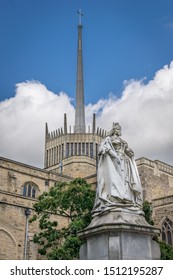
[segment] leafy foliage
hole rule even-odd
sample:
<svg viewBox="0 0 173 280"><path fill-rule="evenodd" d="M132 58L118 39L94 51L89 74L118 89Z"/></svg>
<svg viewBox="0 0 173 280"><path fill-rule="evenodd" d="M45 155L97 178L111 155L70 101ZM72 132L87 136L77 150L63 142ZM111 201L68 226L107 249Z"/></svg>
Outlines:
<svg viewBox="0 0 173 280"><path fill-rule="evenodd" d="M156 235L153 239L159 243L161 254L161 259L164 260L173 260L173 248L165 242L163 241L158 240L158 238ZM153 225L154 225L154 223L152 219L152 217L151 204L147 201L146 200L143 204L143 209L145 216L146 221L150 224Z"/></svg>
<svg viewBox="0 0 173 280"><path fill-rule="evenodd" d="M161 259L164 260L173 260L173 248L163 241L158 241L159 245L160 245L161 255Z"/></svg>
<svg viewBox="0 0 173 280"><path fill-rule="evenodd" d="M145 214L145 218L146 220L150 225L154 225L154 223L152 219L152 216L151 203L150 203L147 201L146 200L143 204L143 210Z"/></svg>
<svg viewBox="0 0 173 280"><path fill-rule="evenodd" d="M92 211L95 195L95 191L93 191L90 185L83 179L78 178L74 180L69 183L62 182L58 183L47 192L45 192L39 197L39 201L34 205L34 209L36 213L32 218L30 222L36 221L36 219L39 223L40 232L37 234L35 234L33 241L39 245L39 254L46 255L48 259L57 259L61 260L66 259L74 259L78 258L79 253L79 249L83 241L77 236L77 232L83 229L90 223L91 219L91 209ZM67 225L62 228L58 228L58 220L62 219L66 217ZM56 221L54 220L56 216Z"/></svg>

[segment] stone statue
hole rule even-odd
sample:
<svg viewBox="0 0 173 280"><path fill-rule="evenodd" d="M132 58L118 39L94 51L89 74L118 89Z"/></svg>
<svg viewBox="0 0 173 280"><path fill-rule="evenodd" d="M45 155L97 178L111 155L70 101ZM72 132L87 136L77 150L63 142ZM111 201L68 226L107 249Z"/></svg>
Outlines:
<svg viewBox="0 0 173 280"><path fill-rule="evenodd" d="M134 154L125 141L121 139L121 128L119 123L113 123L113 127L106 138L102 142L99 147L98 154L98 165L96 198L93 210L91 223L83 230L79 232L79 236L85 240L80 249L80 260L156 260L160 259L160 251L158 243L153 240L152 239L154 235L159 235L160 231L147 223L142 208L142 189L138 172L134 158Z"/></svg>
<svg viewBox="0 0 173 280"><path fill-rule="evenodd" d="M97 179L98 183L97 187L95 204L93 209L93 213L96 214L108 210L113 211L118 208L128 209L134 211L140 211L143 200L142 197L142 188L138 172L134 158L134 154L131 148L129 148L127 142L121 139L121 126L117 123L113 123L113 127L106 138L102 142L99 147L98 154L98 170Z"/></svg>

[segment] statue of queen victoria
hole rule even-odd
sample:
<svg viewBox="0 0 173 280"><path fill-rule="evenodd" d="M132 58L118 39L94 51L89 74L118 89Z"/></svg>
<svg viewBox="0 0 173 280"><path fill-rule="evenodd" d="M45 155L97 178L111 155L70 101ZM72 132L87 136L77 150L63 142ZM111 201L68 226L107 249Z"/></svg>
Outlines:
<svg viewBox="0 0 173 280"><path fill-rule="evenodd" d="M102 142L99 147L98 154L98 162L97 187L95 203L93 210L93 214L99 213L108 210L113 211L118 208L125 208L133 211L137 210L138 212L141 208L143 200L142 197L142 188L138 172L134 158L134 154L131 148L129 148L127 142L121 139L121 126L117 123L113 123L113 127L106 138Z"/></svg>
<svg viewBox="0 0 173 280"><path fill-rule="evenodd" d="M141 260L160 259L160 251L158 243L152 240L154 235L159 235L160 231L147 223L142 210L142 204L143 200L142 195L142 188L132 149L128 145L121 137L121 128L119 123L113 123L113 127L104 140L100 144L98 153L97 186L95 203L92 212L92 219L90 225L80 232L79 233L79 237L86 239L80 249L80 259L98 260Z"/></svg>

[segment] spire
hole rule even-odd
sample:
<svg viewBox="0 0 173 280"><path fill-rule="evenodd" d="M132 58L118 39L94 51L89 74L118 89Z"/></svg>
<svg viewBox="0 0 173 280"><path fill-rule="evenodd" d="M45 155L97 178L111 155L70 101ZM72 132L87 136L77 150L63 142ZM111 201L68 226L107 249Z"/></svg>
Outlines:
<svg viewBox="0 0 173 280"><path fill-rule="evenodd" d="M81 18L83 15L81 12L81 8L78 12L79 16L78 34L78 38L77 57L77 71L76 90L76 103L75 122L75 127L74 132L77 133L85 133L85 118L84 99L84 90L83 71L82 51L82 29Z"/></svg>

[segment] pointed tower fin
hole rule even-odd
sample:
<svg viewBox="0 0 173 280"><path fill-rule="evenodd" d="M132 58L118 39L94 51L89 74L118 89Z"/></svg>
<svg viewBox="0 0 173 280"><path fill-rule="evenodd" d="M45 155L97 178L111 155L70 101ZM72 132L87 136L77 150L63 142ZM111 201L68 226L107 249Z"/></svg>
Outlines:
<svg viewBox="0 0 173 280"><path fill-rule="evenodd" d="M47 168L48 166L48 162L47 147L47 141L49 138L49 136L48 125L46 121L45 128L45 147L44 162L44 168Z"/></svg>
<svg viewBox="0 0 173 280"><path fill-rule="evenodd" d="M65 112L64 117L64 133L66 136L67 132L67 116Z"/></svg>

